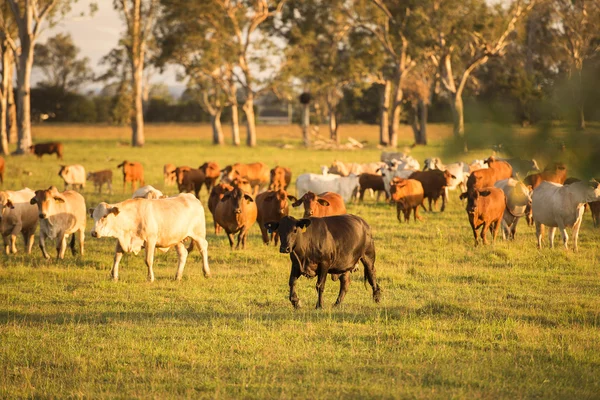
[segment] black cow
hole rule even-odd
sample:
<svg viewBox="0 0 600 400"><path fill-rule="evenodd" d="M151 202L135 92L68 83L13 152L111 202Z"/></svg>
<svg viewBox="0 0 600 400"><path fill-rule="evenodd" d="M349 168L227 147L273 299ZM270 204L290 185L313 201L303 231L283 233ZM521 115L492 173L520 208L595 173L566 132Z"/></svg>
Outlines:
<svg viewBox="0 0 600 400"><path fill-rule="evenodd" d="M310 278L318 276L316 287L318 294L317 310L324 305L322 297L325 285L327 274L340 275L340 291L335 305L340 305L350 285L350 273L356 269L359 260L364 265L364 277L372 287L374 301L379 302L381 293L380 288L376 281L376 273L374 265L376 254L370 226L360 217L353 215L341 215L319 218L314 217L298 220L289 216L283 218L278 222L269 222L264 225L269 230L278 232L281 240L280 253L290 253L290 259L292 263L289 281L290 291L290 300L295 308L300 307L300 302L295 290L296 281L302 275Z"/></svg>

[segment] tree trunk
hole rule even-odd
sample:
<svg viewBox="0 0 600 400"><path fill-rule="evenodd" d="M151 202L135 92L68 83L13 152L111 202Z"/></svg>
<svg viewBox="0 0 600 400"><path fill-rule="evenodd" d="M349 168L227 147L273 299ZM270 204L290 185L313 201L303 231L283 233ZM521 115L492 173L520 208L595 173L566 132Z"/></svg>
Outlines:
<svg viewBox="0 0 600 400"><path fill-rule="evenodd" d="M578 118L577 129L580 130L585 130L586 126L584 110L584 108L583 104L579 104L577 108L578 108Z"/></svg>
<svg viewBox="0 0 600 400"><path fill-rule="evenodd" d="M329 110L329 121L330 139L334 141L338 144L340 142L338 134L338 125L335 110L332 106Z"/></svg>
<svg viewBox="0 0 600 400"><path fill-rule="evenodd" d="M2 54L2 64L3 72L0 93L0 152L5 155L9 155L7 128L8 96L9 81L11 77L8 72L11 68L7 65L11 62L8 55L8 49L3 45Z"/></svg>
<svg viewBox="0 0 600 400"><path fill-rule="evenodd" d="M246 117L247 131L247 135L246 142L247 146L252 147L256 147L256 127L254 110L253 97L253 93L248 93L246 102L244 103L243 108Z"/></svg>
<svg viewBox="0 0 600 400"><path fill-rule="evenodd" d="M16 143L18 139L17 120L17 112L15 100L13 83L14 59L11 58L10 69L7 91L7 118L6 123L7 127L8 139L9 143Z"/></svg>
<svg viewBox="0 0 600 400"><path fill-rule="evenodd" d="M305 147L309 147L310 145L310 139L309 135L310 129L310 104L306 103L308 104L303 104L302 109L303 114L302 115L302 126L303 142Z"/></svg>
<svg viewBox="0 0 600 400"><path fill-rule="evenodd" d="M417 144L427 145L427 135L428 109L428 105L424 101L420 100L419 105L420 113L419 111L420 123L420 143Z"/></svg>
<svg viewBox="0 0 600 400"><path fill-rule="evenodd" d="M17 148L14 154L29 154L29 148L32 144L31 125L30 93L31 79L31 74L33 63L33 45L28 35L21 35L21 53L19 56L19 66L17 76L17 127L18 131Z"/></svg>
<svg viewBox="0 0 600 400"><path fill-rule="evenodd" d="M232 141L234 146L239 146L240 144L239 120L238 109L238 105L234 103L231 107L231 113L232 135Z"/></svg>
<svg viewBox="0 0 600 400"><path fill-rule="evenodd" d="M427 145L426 133L427 113L427 105L421 100L419 100L418 103L413 106L412 125L413 133L414 135L415 145Z"/></svg>
<svg viewBox="0 0 600 400"><path fill-rule="evenodd" d="M387 146L389 143L390 136L389 135L389 110L391 87L391 81L387 80L383 86L381 91L380 102L380 145Z"/></svg>
<svg viewBox="0 0 600 400"><path fill-rule="evenodd" d="M142 6L140 0L135 0L132 5L130 19L131 17L131 29L130 34L131 43L129 56L132 68L132 97L133 115L131 116L132 138L132 147L142 147L145 142L144 127L143 104L143 74L144 68L145 46L142 30L141 21L142 15ZM127 9L122 10L127 13Z"/></svg>
<svg viewBox="0 0 600 400"><path fill-rule="evenodd" d="M397 147L401 112L401 104L403 96L403 92L401 86L401 78L398 78L396 84L393 102L392 111L392 117L390 125L390 135L389 146L394 148Z"/></svg>
<svg viewBox="0 0 600 400"><path fill-rule="evenodd" d="M466 140L464 136L464 110L462 98L460 94L451 93L450 102L453 118L453 131L455 139L462 142L465 153L468 151L468 148Z"/></svg>
<svg viewBox="0 0 600 400"><path fill-rule="evenodd" d="M224 145L224 137L221 124L221 117L222 109L217 109L211 116L211 124L213 132L213 144L218 145Z"/></svg>

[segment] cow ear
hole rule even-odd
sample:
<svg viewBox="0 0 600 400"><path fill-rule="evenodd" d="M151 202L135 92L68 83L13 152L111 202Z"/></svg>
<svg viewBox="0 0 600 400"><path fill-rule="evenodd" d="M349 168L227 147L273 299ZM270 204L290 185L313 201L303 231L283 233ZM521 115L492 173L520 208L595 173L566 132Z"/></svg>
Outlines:
<svg viewBox="0 0 600 400"><path fill-rule="evenodd" d="M108 208L108 212L114 214L115 216L119 214L120 212L119 208L117 207L113 207L109 209Z"/></svg>
<svg viewBox="0 0 600 400"><path fill-rule="evenodd" d="M457 179L455 175L451 175L449 176L453 179Z"/></svg>
<svg viewBox="0 0 600 400"><path fill-rule="evenodd" d="M248 194L244 194L244 198L249 202L254 202L254 199Z"/></svg>
<svg viewBox="0 0 600 400"><path fill-rule="evenodd" d="M8 208L13 209L15 208L13 204L10 199L8 199L6 205Z"/></svg>
<svg viewBox="0 0 600 400"><path fill-rule="evenodd" d="M89 207L88 212L91 218L93 218L94 208L90 208Z"/></svg>
<svg viewBox="0 0 600 400"><path fill-rule="evenodd" d="M277 222L268 222L264 224L264 226L268 231L268 233L272 233L278 229L279 225L279 223Z"/></svg>
<svg viewBox="0 0 600 400"><path fill-rule="evenodd" d="M311 223L311 220L309 219L300 219L296 224L296 226L304 231Z"/></svg>
<svg viewBox="0 0 600 400"><path fill-rule="evenodd" d="M304 196L301 198L296 200L292 205L294 207L298 207L303 204L303 200L302 202Z"/></svg>
<svg viewBox="0 0 600 400"><path fill-rule="evenodd" d="M491 193L491 191L487 190L485 191L480 191L479 194L484 197L486 197L490 195Z"/></svg>
<svg viewBox="0 0 600 400"><path fill-rule="evenodd" d="M34 197L30 200L30 204L33 205L37 204L37 202L36 197Z"/></svg>
<svg viewBox="0 0 600 400"><path fill-rule="evenodd" d="M463 193L459 196L460 201L461 200L463 200L467 198L468 197L468 193L466 192L465 192Z"/></svg>
<svg viewBox="0 0 600 400"><path fill-rule="evenodd" d="M117 168L120 168L124 166L126 162L127 161L123 161L121 164L117 165L116 169Z"/></svg>
<svg viewBox="0 0 600 400"><path fill-rule="evenodd" d="M297 198L296 197L291 195L287 195L287 199L290 201L295 202L297 201Z"/></svg>
<svg viewBox="0 0 600 400"><path fill-rule="evenodd" d="M320 205L325 206L330 206L330 204L327 200L323 199L317 199L317 201Z"/></svg>
<svg viewBox="0 0 600 400"><path fill-rule="evenodd" d="M56 202L60 204L65 203L65 199L61 196L55 196L53 197Z"/></svg>

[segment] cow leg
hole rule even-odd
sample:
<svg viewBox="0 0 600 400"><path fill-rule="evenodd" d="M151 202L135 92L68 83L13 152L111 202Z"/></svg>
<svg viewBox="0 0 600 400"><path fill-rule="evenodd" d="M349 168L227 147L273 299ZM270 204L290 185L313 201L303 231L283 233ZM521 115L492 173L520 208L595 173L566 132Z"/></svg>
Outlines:
<svg viewBox="0 0 600 400"><path fill-rule="evenodd" d="M273 232L271 235L272 241L273 239L274 246L278 246L277 245L279 241L279 236L278 232Z"/></svg>
<svg viewBox="0 0 600 400"><path fill-rule="evenodd" d="M573 226L572 230L574 247L574 251L577 252L578 250L578 237L580 226L582 222L583 218L583 212ZM566 242L565 245L566 247Z"/></svg>
<svg viewBox="0 0 600 400"><path fill-rule="evenodd" d="M42 229L40 229L40 233L39 246L45 259L50 259L50 256L47 252L45 245L46 234L44 233Z"/></svg>
<svg viewBox="0 0 600 400"><path fill-rule="evenodd" d="M318 300L315 308L320 310L323 306L323 294L327 276L328 270L324 264L320 263L317 270L318 275L317 279L316 288L318 295Z"/></svg>
<svg viewBox="0 0 600 400"><path fill-rule="evenodd" d="M75 231L72 235L70 243L70 248L73 256L77 255L76 254L75 245Z"/></svg>
<svg viewBox="0 0 600 400"><path fill-rule="evenodd" d="M396 205L397 207L397 218L400 224L401 223L402 223L401 213L402 211L401 204L397 203Z"/></svg>
<svg viewBox="0 0 600 400"><path fill-rule="evenodd" d="M120 244L118 240L117 241L115 251L113 266L111 272L111 276L113 280L114 281L118 281L119 269L119 264L123 256L124 252L124 251Z"/></svg>
<svg viewBox="0 0 600 400"><path fill-rule="evenodd" d="M79 241L80 255L83 256L84 254L84 249L85 233L85 229L80 229L78 233L79 237Z"/></svg>
<svg viewBox="0 0 600 400"><path fill-rule="evenodd" d="M112 182L108 182L107 184L109 191L109 192L112 196L113 193Z"/></svg>
<svg viewBox="0 0 600 400"><path fill-rule="evenodd" d="M422 217L418 215L419 206L415 206L417 207L413 207L414 217L415 223L418 219L418 221L422 221Z"/></svg>
<svg viewBox="0 0 600 400"><path fill-rule="evenodd" d="M501 223L502 221L501 219L494 222L494 229L492 233L492 242L495 243L496 238L501 227Z"/></svg>
<svg viewBox="0 0 600 400"><path fill-rule="evenodd" d="M444 192L442 196L442 205L440 211L443 212L445 211L446 203L448 195L448 189L446 186L444 189Z"/></svg>
<svg viewBox="0 0 600 400"><path fill-rule="evenodd" d="M146 251L146 255L145 260L148 270L148 280L151 282L155 281L154 280L153 265L156 242L148 240L145 243Z"/></svg>
<svg viewBox="0 0 600 400"><path fill-rule="evenodd" d="M364 201L364 197L365 189L363 188L361 188L359 192L359 201L362 202Z"/></svg>
<svg viewBox="0 0 600 400"><path fill-rule="evenodd" d="M10 252L14 254L18 253L17 252L16 242L17 236L18 233L21 232L22 226L21 222L20 224L15 225L10 234ZM7 249L7 255L8 253L8 247Z"/></svg>
<svg viewBox="0 0 600 400"><path fill-rule="evenodd" d="M486 222L484 222L483 225L480 235L481 238L484 245L486 245L488 244L487 239L487 230L490 225Z"/></svg>
<svg viewBox="0 0 600 400"><path fill-rule="evenodd" d="M185 247L185 245L181 242L176 245L176 249L178 256L178 268L175 277L176 280L181 280L186 261L187 260L188 252ZM192 243L191 247L193 247L193 240Z"/></svg>
<svg viewBox="0 0 600 400"><path fill-rule="evenodd" d="M32 231L25 233L24 231L23 235L26 240L25 239L27 254L31 254L33 245L34 243L35 229L32 230Z"/></svg>
<svg viewBox="0 0 600 400"><path fill-rule="evenodd" d="M66 233L62 232L57 235L56 241L57 241L56 247L57 249L57 258L62 260L64 258L67 246L67 239L68 235Z"/></svg>
<svg viewBox="0 0 600 400"><path fill-rule="evenodd" d="M265 228L263 224L259 224L259 225L261 232L263 242L265 245L269 245L270 241L269 235L266 228Z"/></svg>
<svg viewBox="0 0 600 400"><path fill-rule="evenodd" d="M292 266L289 279L289 289L290 287L289 299L295 309L300 308L301 304L295 289L298 278L301 276L299 267L292 262Z"/></svg>
<svg viewBox="0 0 600 400"><path fill-rule="evenodd" d="M373 298L376 303L379 303L381 295L381 290L379 286L376 281L376 273L374 265L375 257L375 253L372 244L364 256L360 260L364 267L364 274L367 280L371 286L373 290Z"/></svg>
<svg viewBox="0 0 600 400"><path fill-rule="evenodd" d="M233 250L234 242L234 234L232 233L226 232L230 243L230 246Z"/></svg>
<svg viewBox="0 0 600 400"><path fill-rule="evenodd" d="M536 230L537 245L538 249L541 249L542 247L542 240L543 230L543 226L541 223L537 222L535 222Z"/></svg>
<svg viewBox="0 0 600 400"><path fill-rule="evenodd" d="M411 210L411 208L407 208L403 210L404 216L404 218L406 223L409 223L410 216Z"/></svg>
<svg viewBox="0 0 600 400"><path fill-rule="evenodd" d="M5 254L8 255L10 254L11 247L10 242L10 237L8 234L7 236L3 236L4 247L5 249Z"/></svg>
<svg viewBox="0 0 600 400"><path fill-rule="evenodd" d="M432 212L432 199L430 196L428 199L429 207L429 211Z"/></svg>
<svg viewBox="0 0 600 400"><path fill-rule="evenodd" d="M519 221L519 218L515 218L512 224L510 231L510 236L513 241L515 238L517 225Z"/></svg>
<svg viewBox="0 0 600 400"><path fill-rule="evenodd" d="M554 248L554 238L555 240L556 227L549 227L548 236L550 248ZM564 237L563 238L564 240Z"/></svg>
<svg viewBox="0 0 600 400"><path fill-rule="evenodd" d="M474 246L477 247L478 245L478 240L477 229L474 222L472 218L469 218L469 221L472 228L472 230L474 237L474 242L475 240Z"/></svg>
<svg viewBox="0 0 600 400"><path fill-rule="evenodd" d="M505 214L503 216L501 223L502 228L502 232L503 240L509 240L511 239L510 234L510 228L505 218L506 214L506 211Z"/></svg>
<svg viewBox="0 0 600 400"><path fill-rule="evenodd" d="M340 275L340 289L338 297L334 305L335 306L337 306L341 304L349 288L350 282L350 271L348 271L343 274Z"/></svg>

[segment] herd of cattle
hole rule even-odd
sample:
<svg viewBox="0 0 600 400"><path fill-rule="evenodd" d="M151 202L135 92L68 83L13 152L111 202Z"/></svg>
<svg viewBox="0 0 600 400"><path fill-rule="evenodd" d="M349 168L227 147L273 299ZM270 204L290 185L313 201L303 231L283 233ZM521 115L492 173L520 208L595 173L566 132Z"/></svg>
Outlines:
<svg viewBox="0 0 600 400"><path fill-rule="evenodd" d="M318 307L322 307L322 294L327 274L340 281L340 292L336 304L341 303L350 283L349 273L363 263L365 279L372 285L374 301L379 301L380 293L374 268L375 250L370 226L360 217L346 213L346 203L353 200L363 201L367 189L395 204L398 221L408 222L412 211L415 221L422 220L418 213L428 199L429 212L442 200L440 211L444 211L449 191L459 189L461 199L466 199L466 209L475 240L478 245L478 228L484 245L488 229L494 240L501 226L504 238L513 239L519 219L524 216L530 225L535 223L537 240L540 248L543 226L549 226L549 241L552 248L556 227L560 230L565 248L568 243L567 227L572 227L576 251L578 233L584 211L589 203L595 225L600 224L600 188L597 180L583 181L567 177L567 169L563 163L551 163L542 172L534 160L488 158L467 163L459 162L445 165L438 157L425 160L423 168L414 157L400 153L382 152L381 161L361 164L336 161L329 167L323 166L320 173L305 173L296 178L296 197L286 191L292 180L292 170L279 165L271 169L262 162L248 164L236 163L221 169L216 162L207 162L196 168L166 164L163 169L165 186L177 185L180 195L168 197L150 185L145 186L143 165L136 162L125 161L117 166L123 171L123 192L129 182L134 192L132 198L115 204L103 202L87 211L84 197L74 189L83 189L90 180L100 194L105 183L112 194L112 173L110 169L86 173L82 165L60 166L59 175L64 181L65 189L62 193L54 186L44 190L0 191L0 223L6 254L16 253L16 238L19 233L23 235L26 251L30 254L39 220L39 244L44 258L50 258L45 245L46 239L55 240L58 259L64 258L69 236L71 252L76 255L75 234L79 237L79 252L83 255L87 213L94 219L91 237L112 237L117 239L111 276L117 281L120 260L125 252L138 253L144 247L149 280L154 281L153 264L155 249L165 251L175 246L178 256L176 279L181 279L188 254L195 247L201 251L205 276L209 276L204 208L199 200L201 188L206 186L209 210L213 216L215 235L224 229L232 248L237 233L237 248L245 248L250 227L258 221L264 244L280 242L280 253L289 253L292 265L290 279L290 300L295 307L300 305L295 289L295 282L300 276L317 277ZM54 153L62 160L63 144L52 142L32 146L32 152L39 156ZM289 216L289 205L304 208L304 217L299 220ZM3 177L4 161L0 156L0 183Z"/></svg>

